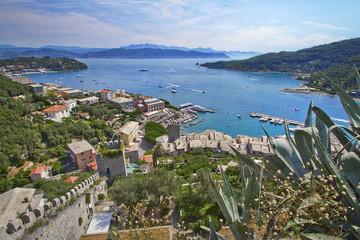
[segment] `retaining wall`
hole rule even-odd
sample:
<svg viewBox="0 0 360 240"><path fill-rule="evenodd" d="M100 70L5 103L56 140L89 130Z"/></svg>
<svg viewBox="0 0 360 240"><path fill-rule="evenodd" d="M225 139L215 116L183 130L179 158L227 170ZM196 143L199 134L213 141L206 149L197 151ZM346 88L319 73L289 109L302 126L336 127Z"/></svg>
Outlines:
<svg viewBox="0 0 360 240"><path fill-rule="evenodd" d="M81 194L88 188L91 196L91 201L92 203L99 193L106 193L105 180L93 188L89 188L94 181L99 178L99 174L96 173L61 197L55 199L51 202L46 203L43 207L37 208L32 212L25 213L22 219L15 219L9 222L7 226L7 230L13 239L78 239L85 230L83 231L84 226L88 226L90 219L90 212L88 204L85 203L85 196ZM35 232L29 235L25 236L25 230L44 217L50 217L48 225L39 227ZM76 199L72 205L67 207L65 205L72 197ZM79 218L82 218L82 223L79 225ZM65 209L61 211L60 207ZM84 184L86 180L88 183Z"/></svg>

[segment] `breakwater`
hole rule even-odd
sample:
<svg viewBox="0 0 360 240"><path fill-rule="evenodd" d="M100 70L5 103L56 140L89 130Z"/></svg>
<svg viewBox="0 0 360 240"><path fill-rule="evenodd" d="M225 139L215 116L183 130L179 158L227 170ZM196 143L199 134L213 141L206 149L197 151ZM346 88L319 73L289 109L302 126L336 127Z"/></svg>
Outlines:
<svg viewBox="0 0 360 240"><path fill-rule="evenodd" d="M263 121L274 121L272 122L280 124L284 123L284 118L277 117L269 115L258 113L254 113L252 112L248 114L252 117L257 117L261 119L263 119ZM304 127L305 124L303 122L291 120L286 119L287 123L292 125L296 125L299 126Z"/></svg>

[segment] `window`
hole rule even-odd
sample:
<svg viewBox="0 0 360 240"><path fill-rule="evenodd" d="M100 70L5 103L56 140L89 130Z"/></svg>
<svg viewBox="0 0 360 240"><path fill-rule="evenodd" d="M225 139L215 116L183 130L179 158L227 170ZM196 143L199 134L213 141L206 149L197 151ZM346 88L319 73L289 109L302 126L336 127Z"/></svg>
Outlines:
<svg viewBox="0 0 360 240"><path fill-rule="evenodd" d="M81 153L82 157L84 154L85 153Z"/></svg>

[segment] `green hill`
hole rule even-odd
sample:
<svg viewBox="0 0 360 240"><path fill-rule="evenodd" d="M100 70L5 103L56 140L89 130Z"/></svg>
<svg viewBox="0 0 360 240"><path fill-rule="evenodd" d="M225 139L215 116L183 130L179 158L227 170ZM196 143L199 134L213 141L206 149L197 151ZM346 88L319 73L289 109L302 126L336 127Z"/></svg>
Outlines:
<svg viewBox="0 0 360 240"><path fill-rule="evenodd" d="M353 64L360 67L360 38L356 38L354 39L346 40L318 46L301 50L294 52L289 52L269 53L244 60L230 61L222 61L202 64L202 66L210 68L246 71L267 72L283 72L307 74L312 74L306 79L309 80L308 85L313 86L325 91L329 87L325 84L319 71L321 71L334 80L341 80L342 85L349 90L355 87L356 84L353 71Z"/></svg>

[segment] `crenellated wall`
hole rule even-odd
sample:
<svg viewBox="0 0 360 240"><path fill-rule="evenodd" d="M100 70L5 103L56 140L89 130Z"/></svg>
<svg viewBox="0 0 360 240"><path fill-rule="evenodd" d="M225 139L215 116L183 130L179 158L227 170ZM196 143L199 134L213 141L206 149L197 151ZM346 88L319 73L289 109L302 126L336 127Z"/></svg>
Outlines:
<svg viewBox="0 0 360 240"><path fill-rule="evenodd" d="M26 229L31 227L35 223L44 218L50 217L49 225L45 227L40 227L36 236L37 239L72 239L72 238L78 229L74 233L68 232L71 227L79 228L79 224L77 223L70 226L65 222L74 221L74 216L78 222L78 218L82 216L83 222L82 227L89 223L89 212L88 207L84 200L85 196L80 195L93 184L95 180L99 178L99 174L96 173L75 187L63 196L55 199L51 202L46 203L43 207L39 207L23 215L22 219L14 219L7 224L7 230L13 239L35 239L24 235ZM66 219L63 224L67 227L67 233L63 232L59 236L55 236L56 229L61 229L61 227L54 224L62 218ZM101 188L95 186L94 188L90 188L91 198L93 201L96 190L99 193L104 193L106 182L101 182ZM74 202L71 206L67 206L66 204L73 196ZM56 212L62 210L62 214L57 217ZM75 215L70 217L69 214ZM49 232L49 234L43 234ZM73 235L66 236L70 234ZM75 216L79 215L79 217Z"/></svg>

